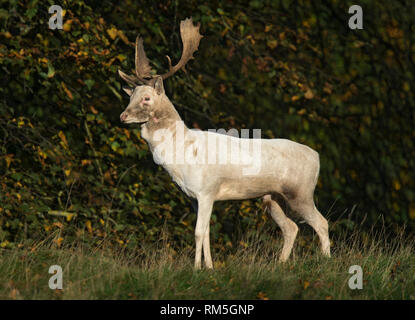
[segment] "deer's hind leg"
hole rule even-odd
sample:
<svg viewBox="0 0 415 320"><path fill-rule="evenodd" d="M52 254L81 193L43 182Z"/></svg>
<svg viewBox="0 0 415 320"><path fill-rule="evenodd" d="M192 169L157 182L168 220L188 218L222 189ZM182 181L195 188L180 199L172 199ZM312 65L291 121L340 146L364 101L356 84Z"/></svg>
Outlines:
<svg viewBox="0 0 415 320"><path fill-rule="evenodd" d="M299 199L291 200L290 207L297 212L298 215L305 220L305 222L311 226L315 231L319 237L323 254L330 257L330 244L328 228L328 222L317 209L311 197L307 197L308 200L301 200Z"/></svg>
<svg viewBox="0 0 415 320"><path fill-rule="evenodd" d="M278 261L284 262L288 259L291 253L293 246L298 230L298 226L290 219L285 215L280 205L276 201L272 199L271 195L266 195L263 199L264 203L266 207L269 211L273 219L278 225L282 231L284 240L283 248Z"/></svg>

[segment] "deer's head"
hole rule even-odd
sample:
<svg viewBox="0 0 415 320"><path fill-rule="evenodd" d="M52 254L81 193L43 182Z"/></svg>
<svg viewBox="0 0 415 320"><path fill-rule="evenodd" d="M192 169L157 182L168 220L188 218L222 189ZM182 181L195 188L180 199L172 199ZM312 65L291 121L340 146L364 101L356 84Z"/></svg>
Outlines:
<svg viewBox="0 0 415 320"><path fill-rule="evenodd" d="M120 116L120 120L125 123L144 123L157 118L157 114L163 113L163 108L168 104L164 103L169 100L164 93L163 81L177 72L178 70L183 69L188 61L193 58L193 54L198 48L199 42L202 37L199 32L200 25L194 26L191 18L181 21L180 27L181 37L183 44L183 50L182 55L178 63L172 67L170 56L166 56L169 63L169 71L161 75L154 75L143 47L143 40L139 35L136 39L135 68L135 75L128 75L119 70L120 77L127 82L129 86L122 89L130 96L130 102L126 109Z"/></svg>

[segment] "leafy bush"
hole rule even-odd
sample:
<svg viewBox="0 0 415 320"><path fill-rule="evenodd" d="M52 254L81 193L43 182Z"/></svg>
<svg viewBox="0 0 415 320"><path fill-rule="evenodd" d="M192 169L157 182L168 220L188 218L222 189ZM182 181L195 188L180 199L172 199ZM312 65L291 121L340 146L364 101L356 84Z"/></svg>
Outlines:
<svg viewBox="0 0 415 320"><path fill-rule="evenodd" d="M50 30L48 8L54 2L26 1L2 1L0 12L0 60L2 71L0 90L0 242L2 246L12 246L23 239L43 237L59 230L57 241L63 237L82 237L87 233L133 246L139 241L158 239L162 225L167 225L176 242L182 244L192 241L195 215L188 199L174 186L166 173L155 165L137 126L122 126L118 119L128 100L122 93L118 69L129 70L133 68L134 49L132 41L138 32L143 36L147 54L158 71L168 68L164 55L169 54L175 62L180 56L179 20L189 16L201 22L203 38L195 60L189 64L187 73L180 72L165 84L169 96L188 125L203 128L261 128L263 138L284 137L306 144L319 151L321 159L321 175L316 193L317 203L323 213L329 211L331 220L338 220L337 227L344 228L363 220L370 226L382 216L387 223L408 224L410 232L414 230L415 208L414 88L415 38L414 27L415 7L392 1L364 1L364 30L351 30L347 27L349 3L298 1L296 5L286 1L216 2L187 1L158 3L151 1L62 1L64 30ZM218 204L213 215L213 237L219 247L236 240L236 232L257 227L267 222L260 203L246 201L241 204L231 202Z"/></svg>

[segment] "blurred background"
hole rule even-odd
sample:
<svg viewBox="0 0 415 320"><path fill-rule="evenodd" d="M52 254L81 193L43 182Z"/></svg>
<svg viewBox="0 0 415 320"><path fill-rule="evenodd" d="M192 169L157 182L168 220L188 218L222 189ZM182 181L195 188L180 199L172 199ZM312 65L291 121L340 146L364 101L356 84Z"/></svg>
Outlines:
<svg viewBox="0 0 415 320"><path fill-rule="evenodd" d="M122 125L118 117L128 103L117 69L129 72L134 68L134 42L138 32L143 36L145 49L154 69L163 73L168 67L166 54L176 63L181 56L180 20L192 16L195 22L200 22L203 38L194 59L186 67L187 73L181 71L164 83L167 94L188 126L205 130L215 128L262 129L262 138L287 138L307 145L320 152L321 168L315 198L318 208L329 220L332 235L357 229L368 230L384 228L393 235L405 225L407 234L415 232L415 99L415 7L411 1L277 1L60 1L0 1L0 247L13 247L27 240L53 236L57 244L75 239L109 240L120 246L132 248L141 241L155 241L167 233L172 247L193 245L196 215L188 198L174 185L166 172L155 164L137 125ZM234 248L246 232L261 230L272 237L280 231L262 207L261 201L215 203L211 226L214 248L222 250ZM48 29L48 7L54 4L60 5L64 11L62 31ZM348 8L357 3L363 8L363 30L350 30Z"/></svg>

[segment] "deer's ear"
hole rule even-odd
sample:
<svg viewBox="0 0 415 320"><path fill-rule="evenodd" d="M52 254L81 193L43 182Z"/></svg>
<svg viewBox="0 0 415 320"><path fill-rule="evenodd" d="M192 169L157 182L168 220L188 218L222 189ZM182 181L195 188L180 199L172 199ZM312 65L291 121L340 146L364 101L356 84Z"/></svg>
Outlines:
<svg viewBox="0 0 415 320"><path fill-rule="evenodd" d="M123 90L130 96L131 96L134 90L135 89L133 89L129 87L125 87L124 85Z"/></svg>
<svg viewBox="0 0 415 320"><path fill-rule="evenodd" d="M154 88L156 91L158 95L163 94L164 94L164 90L163 81L161 76L158 76L155 81L154 84Z"/></svg>

